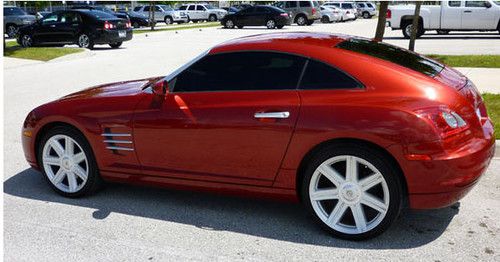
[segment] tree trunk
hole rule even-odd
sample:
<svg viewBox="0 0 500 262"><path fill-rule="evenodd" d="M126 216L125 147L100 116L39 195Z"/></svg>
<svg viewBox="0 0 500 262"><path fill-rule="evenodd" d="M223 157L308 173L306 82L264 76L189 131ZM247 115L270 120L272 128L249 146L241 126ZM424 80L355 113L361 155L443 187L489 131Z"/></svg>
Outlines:
<svg viewBox="0 0 500 262"><path fill-rule="evenodd" d="M412 27L410 40L409 45L409 50L414 51L415 46L415 42L417 33L419 26L419 16L422 2L418 1L416 3L415 10L412 23Z"/></svg>
<svg viewBox="0 0 500 262"><path fill-rule="evenodd" d="M151 31L154 31L155 22L154 1L150 1L149 14L151 29Z"/></svg>
<svg viewBox="0 0 500 262"><path fill-rule="evenodd" d="M388 4L390 3L387 1L381 1L380 4L378 20L375 36L374 40L377 41L382 41L385 30L386 19Z"/></svg>

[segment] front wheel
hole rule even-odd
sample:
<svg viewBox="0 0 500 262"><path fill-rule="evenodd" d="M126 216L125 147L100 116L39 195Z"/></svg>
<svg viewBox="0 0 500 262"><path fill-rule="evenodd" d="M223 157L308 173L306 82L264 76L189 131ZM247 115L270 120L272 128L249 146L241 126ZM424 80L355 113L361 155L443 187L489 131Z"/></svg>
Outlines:
<svg viewBox="0 0 500 262"><path fill-rule="evenodd" d="M217 16L212 14L213 15L210 15L208 20L211 22L213 22L217 21Z"/></svg>
<svg viewBox="0 0 500 262"><path fill-rule="evenodd" d="M94 43L91 37L85 33L79 35L77 44L78 44L79 47L84 48L93 49Z"/></svg>
<svg viewBox="0 0 500 262"><path fill-rule="evenodd" d="M234 20L228 19L226 22L225 20L224 27L227 28L231 29L235 27L235 25L233 21Z"/></svg>
<svg viewBox="0 0 500 262"><path fill-rule="evenodd" d="M119 42L115 43L111 43L109 44L111 48L115 49L120 47L121 46L123 42Z"/></svg>
<svg viewBox="0 0 500 262"><path fill-rule="evenodd" d="M407 23L409 24L404 25L402 30L403 34L403 35L406 39L410 39L411 37L411 33L413 25L412 23ZM419 23L419 27L417 30L416 34L416 38L418 38L423 35L425 31L424 30L422 27L421 23Z"/></svg>
<svg viewBox="0 0 500 262"><path fill-rule="evenodd" d="M307 21L307 18L305 16L301 15L297 17L296 20L297 25L302 26L306 25Z"/></svg>
<svg viewBox="0 0 500 262"><path fill-rule="evenodd" d="M370 19L371 18L371 14L370 16L369 12L363 12L362 16L363 16L364 19Z"/></svg>
<svg viewBox="0 0 500 262"><path fill-rule="evenodd" d="M385 231L398 216L402 205L402 190L398 171L388 159L378 150L356 144L339 144L328 146L317 152L308 166L304 175L301 191L303 202L313 215L316 221L335 236L350 240L362 240L374 237Z"/></svg>
<svg viewBox="0 0 500 262"><path fill-rule="evenodd" d="M172 17L168 16L167 15L164 19L164 21L166 25L170 25L173 24L173 20Z"/></svg>
<svg viewBox="0 0 500 262"><path fill-rule="evenodd" d="M75 129L62 126L56 127L47 132L42 138L38 151L38 161L46 179L54 190L61 195L68 197L79 197L93 192L99 188L102 183L94 156L89 144L83 135Z"/></svg>
<svg viewBox="0 0 500 262"><path fill-rule="evenodd" d="M25 48L32 47L33 45L33 39L30 35L26 34L25 34L21 36L21 46Z"/></svg>
<svg viewBox="0 0 500 262"><path fill-rule="evenodd" d="M269 29L274 29L276 26L276 24L274 20L271 19L266 22L266 27Z"/></svg>

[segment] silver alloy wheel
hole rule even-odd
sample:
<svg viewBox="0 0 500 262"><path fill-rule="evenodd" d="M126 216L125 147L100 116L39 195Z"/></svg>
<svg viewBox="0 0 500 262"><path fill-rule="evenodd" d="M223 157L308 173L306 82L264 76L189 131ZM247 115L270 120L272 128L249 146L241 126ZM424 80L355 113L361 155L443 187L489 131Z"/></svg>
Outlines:
<svg viewBox="0 0 500 262"><path fill-rule="evenodd" d="M405 33L409 36L411 36L412 29L413 25L411 24L405 27ZM418 36L418 31L417 34Z"/></svg>
<svg viewBox="0 0 500 262"><path fill-rule="evenodd" d="M172 18L168 17L165 17L165 22L168 26L169 25L173 23Z"/></svg>
<svg viewBox="0 0 500 262"><path fill-rule="evenodd" d="M48 178L53 185L60 190L67 193L73 193L77 192L83 188L87 181L89 173L89 167L87 157L81 146L73 139L66 135L54 135L45 143L42 154L42 161L44 170Z"/></svg>
<svg viewBox="0 0 500 262"><path fill-rule="evenodd" d="M227 20L225 24L227 28L233 28L234 26L234 24L232 20Z"/></svg>
<svg viewBox="0 0 500 262"><path fill-rule="evenodd" d="M17 33L17 31L18 31L16 26L12 25L9 25L7 28L7 35L10 37L15 37Z"/></svg>
<svg viewBox="0 0 500 262"><path fill-rule="evenodd" d="M32 36L27 35L23 35L22 39L21 40L21 45L24 47L31 47L33 43L33 41L31 37Z"/></svg>
<svg viewBox="0 0 500 262"><path fill-rule="evenodd" d="M297 18L297 24L300 25L305 25L306 21L304 17L302 16L301 16Z"/></svg>
<svg viewBox="0 0 500 262"><path fill-rule="evenodd" d="M267 28L269 29L273 29L277 26L276 25L274 20L268 20L266 23Z"/></svg>
<svg viewBox="0 0 500 262"><path fill-rule="evenodd" d="M389 208L389 191L388 186L382 174L369 162L359 157L348 155L343 155L330 158L317 167L311 178L309 186L309 197L313 208L318 217L328 226L337 231L347 234L359 234L367 232L373 229L381 223L385 216ZM379 189L377 197L371 193L371 189ZM344 166L345 174L340 173L338 166ZM361 172L365 175L363 178L359 179ZM350 222L348 218L352 218Z"/></svg>
<svg viewBox="0 0 500 262"><path fill-rule="evenodd" d="M210 22L214 22L218 20L217 19L216 15L210 15L209 20Z"/></svg>
<svg viewBox="0 0 500 262"><path fill-rule="evenodd" d="M83 34L79 36L78 41L78 45L83 48L85 48L89 47L90 43L90 39L89 38L86 34Z"/></svg>

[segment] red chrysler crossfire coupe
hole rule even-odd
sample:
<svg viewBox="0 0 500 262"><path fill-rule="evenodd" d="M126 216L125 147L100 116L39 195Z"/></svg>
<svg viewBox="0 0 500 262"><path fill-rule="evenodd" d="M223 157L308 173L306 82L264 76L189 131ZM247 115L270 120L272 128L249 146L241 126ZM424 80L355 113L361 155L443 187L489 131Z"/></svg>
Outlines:
<svg viewBox="0 0 500 262"><path fill-rule="evenodd" d="M244 37L217 45L167 76L102 85L78 92L41 106L29 113L22 128L22 142L26 158L32 167L41 171L55 191L67 197L77 197L93 192L105 181L152 185L301 201L317 222L337 237L354 240L366 239L377 235L387 229L406 205L414 209L433 209L451 205L467 194L487 168L494 153L494 130L481 97L473 83L457 71L438 62L401 48L367 39L343 35L316 33L278 33Z"/></svg>

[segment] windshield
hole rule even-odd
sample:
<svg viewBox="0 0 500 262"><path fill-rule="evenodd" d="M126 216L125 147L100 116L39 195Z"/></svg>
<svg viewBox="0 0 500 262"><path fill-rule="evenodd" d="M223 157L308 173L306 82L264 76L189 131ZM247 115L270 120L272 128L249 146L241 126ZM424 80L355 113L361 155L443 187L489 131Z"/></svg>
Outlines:
<svg viewBox="0 0 500 262"><path fill-rule="evenodd" d="M174 11L174 9L172 7L164 5L158 5L165 11Z"/></svg>
<svg viewBox="0 0 500 262"><path fill-rule="evenodd" d="M492 2L496 4L496 5L500 5L500 1L494 1Z"/></svg>
<svg viewBox="0 0 500 262"><path fill-rule="evenodd" d="M440 73L445 66L437 62L401 48L383 43L364 39L352 38L338 44L336 47L339 48L367 55L388 61L413 70L430 76L434 76Z"/></svg>
<svg viewBox="0 0 500 262"><path fill-rule="evenodd" d="M4 7L4 15L8 16L21 15L27 15L27 13L23 10L21 8L15 7Z"/></svg>

